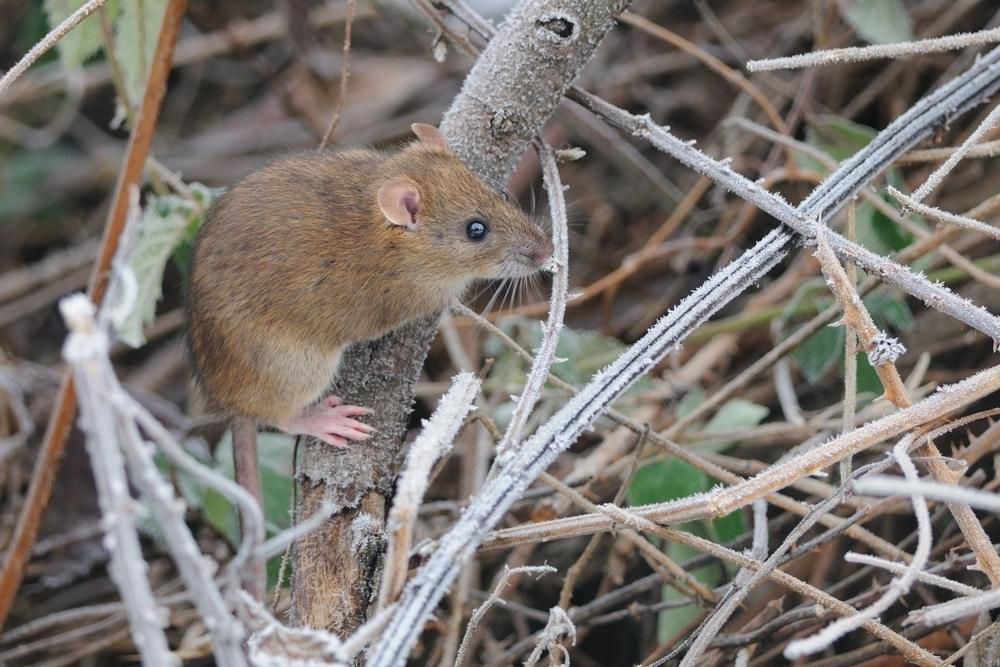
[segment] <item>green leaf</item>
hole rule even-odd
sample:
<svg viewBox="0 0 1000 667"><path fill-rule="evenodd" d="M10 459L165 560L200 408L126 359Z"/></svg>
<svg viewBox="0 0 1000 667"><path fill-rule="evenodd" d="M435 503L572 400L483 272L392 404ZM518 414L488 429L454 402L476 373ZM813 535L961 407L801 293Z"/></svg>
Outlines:
<svg viewBox="0 0 1000 667"><path fill-rule="evenodd" d="M912 312L904 299L890 293L877 292L864 299L864 304L879 327L884 328L892 327L899 331L905 331L911 328L914 321Z"/></svg>
<svg viewBox="0 0 1000 667"><path fill-rule="evenodd" d="M838 162L845 160L866 146L877 133L874 129L833 115L824 115L810 123L806 132L806 143L822 151ZM801 166L825 173L828 169L810 156L796 152L796 160Z"/></svg>
<svg viewBox="0 0 1000 667"><path fill-rule="evenodd" d="M68 68L79 66L103 47L99 10L86 18L60 39L58 46L59 56L64 66ZM84 4L86 0L45 0L44 4L50 28L54 28ZM113 21L118 12L118 3L113 1L107 3L104 8L109 20Z"/></svg>
<svg viewBox="0 0 1000 667"><path fill-rule="evenodd" d="M292 491L292 460L294 441L291 437L279 433L260 432L257 437L264 512L269 536L290 527L289 505ZM234 545L238 545L240 537L238 513L236 507L226 498L213 490L200 488L198 492L198 502L208 522ZM232 440L228 431L217 445L217 459L213 469L229 478L233 479Z"/></svg>
<svg viewBox="0 0 1000 667"><path fill-rule="evenodd" d="M843 359L844 339L844 332L842 327L832 327L828 326L821 329L807 339L793 352L793 356L797 362L806 380L811 384L815 384L821 381L829 371L837 365Z"/></svg>
<svg viewBox="0 0 1000 667"><path fill-rule="evenodd" d="M869 394L875 396L881 395L884 391L883 386L875 370L871 365L865 352L861 352L857 354L857 373L856 390L858 394Z"/></svg>
<svg viewBox="0 0 1000 667"><path fill-rule="evenodd" d="M132 0L124 4L116 25L115 44L115 52L122 69L126 93L133 107L138 108L144 94L146 81L155 51L156 44L167 5L167 0Z"/></svg>
<svg viewBox="0 0 1000 667"><path fill-rule="evenodd" d="M706 491L711 487L711 481L707 474L678 459L671 458L646 465L637 470L627 493L629 505L638 506L674 500Z"/></svg>
<svg viewBox="0 0 1000 667"><path fill-rule="evenodd" d="M895 222L867 202L862 202L856 207L857 237L860 243L877 254L885 255L890 254L907 246L913 241L912 235L898 226Z"/></svg>
<svg viewBox="0 0 1000 667"><path fill-rule="evenodd" d="M732 541L747 531L748 528L746 518L743 512L737 510L725 516L712 519L709 524L710 528L711 539L717 543L724 544Z"/></svg>
<svg viewBox="0 0 1000 667"><path fill-rule="evenodd" d="M744 399L732 399L720 407L716 413L703 428L703 432L729 432L744 428L756 426L768 415L769 409L765 407ZM716 443L712 451L720 451L730 446L732 442Z"/></svg>
<svg viewBox="0 0 1000 667"><path fill-rule="evenodd" d="M861 39L874 44L894 43L910 41L914 39L911 19L902 1L898 0L849 0L841 4L843 17Z"/></svg>
<svg viewBox="0 0 1000 667"><path fill-rule="evenodd" d="M128 261L137 282L138 292L135 305L118 332L119 339L133 347L144 345L143 327L154 320L157 303L162 295L162 283L166 263L183 236L195 211L194 206L186 200L172 195L149 198L140 225L138 239Z"/></svg>

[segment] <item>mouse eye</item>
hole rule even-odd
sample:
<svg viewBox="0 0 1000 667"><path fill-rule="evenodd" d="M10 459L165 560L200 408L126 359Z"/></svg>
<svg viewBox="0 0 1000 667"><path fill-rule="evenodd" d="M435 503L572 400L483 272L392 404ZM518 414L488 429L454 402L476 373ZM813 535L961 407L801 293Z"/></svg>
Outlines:
<svg viewBox="0 0 1000 667"><path fill-rule="evenodd" d="M490 230L486 223L478 219L473 219L467 223L466 229L467 237L473 241L481 241L487 236Z"/></svg>

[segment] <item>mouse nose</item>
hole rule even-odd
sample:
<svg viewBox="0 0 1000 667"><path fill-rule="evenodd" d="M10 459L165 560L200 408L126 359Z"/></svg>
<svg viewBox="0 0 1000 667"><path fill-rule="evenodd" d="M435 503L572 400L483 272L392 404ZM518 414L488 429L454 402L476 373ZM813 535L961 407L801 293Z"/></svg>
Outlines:
<svg viewBox="0 0 1000 667"><path fill-rule="evenodd" d="M552 239L546 236L539 243L535 243L530 246L529 250L525 253L532 262L537 266L541 266L547 262L552 255L554 249L552 245Z"/></svg>
<svg viewBox="0 0 1000 667"><path fill-rule="evenodd" d="M546 263L552 255L554 251L554 247L551 239L546 238L540 245L536 246L532 254L532 259L534 263L540 266Z"/></svg>

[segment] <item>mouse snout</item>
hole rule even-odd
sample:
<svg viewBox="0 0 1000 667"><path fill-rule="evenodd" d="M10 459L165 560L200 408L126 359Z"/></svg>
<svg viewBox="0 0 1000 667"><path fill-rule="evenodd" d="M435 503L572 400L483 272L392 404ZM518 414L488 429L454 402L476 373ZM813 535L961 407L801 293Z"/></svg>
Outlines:
<svg viewBox="0 0 1000 667"><path fill-rule="evenodd" d="M551 239L547 237L543 237L543 241L534 249L532 256L533 261L540 266L544 265L551 257L554 251L554 246Z"/></svg>
<svg viewBox="0 0 1000 667"><path fill-rule="evenodd" d="M518 248L518 253L522 256L525 263L537 269L542 267L550 258L554 250L552 240L543 236L536 240L524 244Z"/></svg>

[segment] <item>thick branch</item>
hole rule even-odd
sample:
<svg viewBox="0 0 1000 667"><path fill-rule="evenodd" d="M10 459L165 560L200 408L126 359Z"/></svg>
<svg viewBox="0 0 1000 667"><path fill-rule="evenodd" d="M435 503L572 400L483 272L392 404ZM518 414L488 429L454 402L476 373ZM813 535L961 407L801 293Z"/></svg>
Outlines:
<svg viewBox="0 0 1000 667"><path fill-rule="evenodd" d="M401 463L400 449L413 398L413 388L436 327L436 316L408 325L378 340L349 349L338 373L336 392L349 403L376 407L378 432L365 446L334 452L326 445L307 442L299 475L301 520L329 501L343 511L296 549L293 617L302 624L348 633L362 621L375 587L376 559L364 558L361 565L352 544L352 525L362 502L378 520L384 520L384 510ZM505 182L525 148L555 110L562 96L614 23L614 19L628 4L627 0L525 0L518 5L478 59L441 126L455 152L481 177L495 183Z"/></svg>

